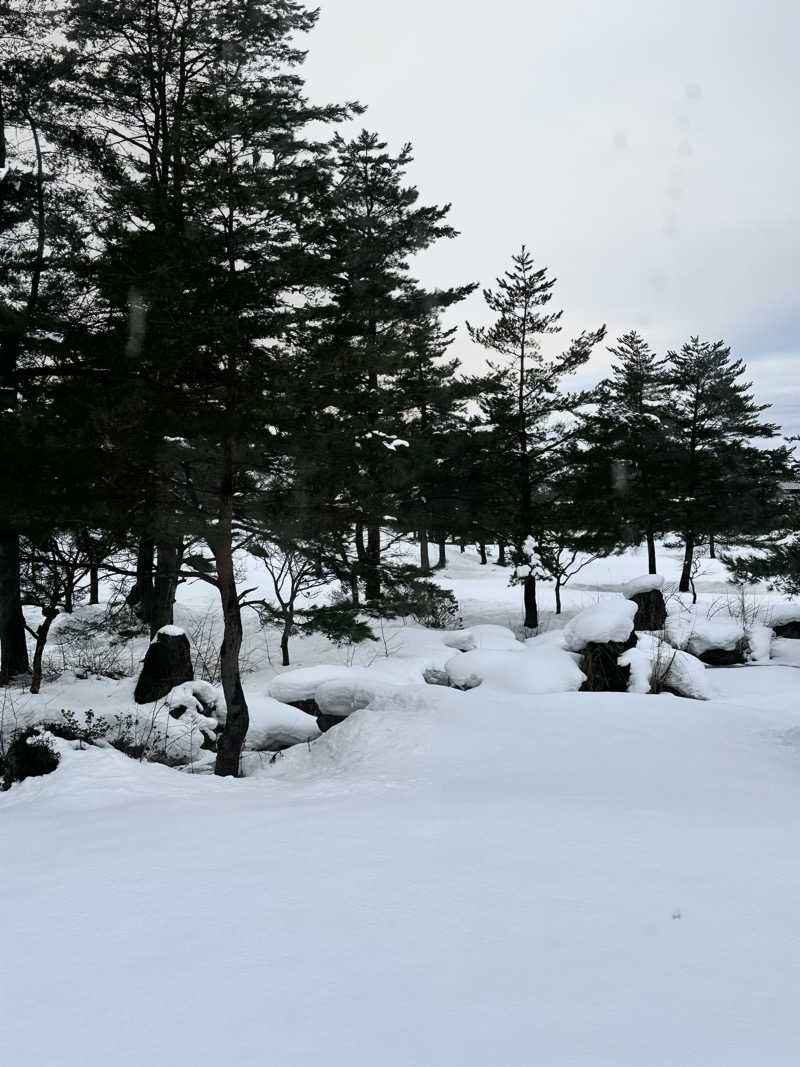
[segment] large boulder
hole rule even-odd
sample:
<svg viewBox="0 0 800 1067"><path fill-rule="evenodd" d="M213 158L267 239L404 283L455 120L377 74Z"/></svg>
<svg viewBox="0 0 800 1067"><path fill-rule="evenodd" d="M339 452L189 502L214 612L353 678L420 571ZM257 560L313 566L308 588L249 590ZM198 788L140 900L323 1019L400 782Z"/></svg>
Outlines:
<svg viewBox="0 0 800 1067"><path fill-rule="evenodd" d="M638 577L622 586L623 596L637 604L637 609L633 624L636 631L657 631L663 629L667 618L667 609L662 590L664 583L663 575L649 574Z"/></svg>
<svg viewBox="0 0 800 1067"><path fill-rule="evenodd" d="M165 626L158 632L148 648L134 693L134 700L139 704L152 703L166 696L176 687L193 680L194 675L192 666L189 641L184 631L177 626Z"/></svg>

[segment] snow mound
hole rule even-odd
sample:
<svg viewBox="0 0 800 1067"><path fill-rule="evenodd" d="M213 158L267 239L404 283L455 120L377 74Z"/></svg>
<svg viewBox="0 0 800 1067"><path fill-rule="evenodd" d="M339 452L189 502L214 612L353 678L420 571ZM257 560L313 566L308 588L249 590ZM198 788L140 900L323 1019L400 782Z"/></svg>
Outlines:
<svg viewBox="0 0 800 1067"><path fill-rule="evenodd" d="M621 590L625 598L630 598L636 595L662 589L665 583L664 577L659 574L648 574L637 577L622 585Z"/></svg>
<svg viewBox="0 0 800 1067"><path fill-rule="evenodd" d="M476 649L520 651L523 647L512 631L507 627L491 624L482 624L460 631L454 631L445 635L444 644L463 652L468 652Z"/></svg>
<svg viewBox="0 0 800 1067"><path fill-rule="evenodd" d="M185 630L179 626L168 624L159 629L152 640L156 641L159 635L162 635L170 637L176 637L185 636Z"/></svg>
<svg viewBox="0 0 800 1067"><path fill-rule="evenodd" d="M702 619L694 618L692 628L686 647L688 651L697 656L711 649L721 649L732 652L745 638L744 627L734 619Z"/></svg>
<svg viewBox="0 0 800 1067"><path fill-rule="evenodd" d="M800 621L800 600L793 602L788 602L778 603L772 606L770 612L770 622L772 626L778 626Z"/></svg>
<svg viewBox="0 0 800 1067"><path fill-rule="evenodd" d="M649 693L654 676L659 679L660 687L666 686L681 696L701 700L710 699L711 694L706 672L706 665L694 655L675 648L651 634L640 633L635 648L628 650L619 658L618 663L631 666L631 676L628 688L629 692Z"/></svg>
<svg viewBox="0 0 800 1067"><path fill-rule="evenodd" d="M590 643L624 642L629 638L633 628L633 622L637 609L635 602L622 598L602 601L581 611L568 622L563 632L566 649L579 653Z"/></svg>
<svg viewBox="0 0 800 1067"><path fill-rule="evenodd" d="M347 717L355 711L368 707L376 701L391 703L397 695L405 686L392 683L375 676L367 677L358 674L354 677L343 677L324 682L317 688L315 699L320 710L323 714L340 717Z"/></svg>
<svg viewBox="0 0 800 1067"><path fill-rule="evenodd" d="M769 662L774 633L771 627L756 623L747 628L746 634L748 649L745 659L749 662Z"/></svg>
<svg viewBox="0 0 800 1067"><path fill-rule="evenodd" d="M354 668L343 665L329 664L291 670L273 678L268 687L268 695L278 701L287 704L315 699L317 689L322 683L341 678L352 677L353 673L366 673L365 668Z"/></svg>
<svg viewBox="0 0 800 1067"><path fill-rule="evenodd" d="M250 722L246 740L246 748L258 751L274 751L313 740L320 735L315 718L309 714L269 697L259 696L248 700Z"/></svg>
<svg viewBox="0 0 800 1067"><path fill-rule="evenodd" d="M518 694L538 694L577 691L585 680L585 676L569 652L553 647L526 649L522 655L513 652L477 649L453 657L445 666L452 685L465 689L472 689L484 683L497 690Z"/></svg>

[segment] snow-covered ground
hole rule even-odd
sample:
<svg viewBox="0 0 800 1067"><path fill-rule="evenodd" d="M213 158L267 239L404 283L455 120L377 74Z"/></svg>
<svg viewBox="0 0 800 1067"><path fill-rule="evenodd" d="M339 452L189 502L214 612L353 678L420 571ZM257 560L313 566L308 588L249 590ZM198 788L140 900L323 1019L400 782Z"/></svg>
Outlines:
<svg viewBox="0 0 800 1067"><path fill-rule="evenodd" d="M735 1067L796 1064L800 1045L798 900L800 896L800 659L789 639L773 643L773 661L706 671L711 701L660 695L524 692L526 672L551 651L564 685L574 688L568 653L554 630L579 608L619 594L619 585L647 569L630 554L592 564L565 593L565 619L544 615L544 636L514 650L500 631L477 630L470 639L391 625L377 646L356 649L360 692L373 700L323 736L278 754L250 753L246 778L234 781L134 761L109 748L58 746L63 756L57 772L0 793L0 946L0 1048L4 1062L36 1067L203 1065L510 1067ZM519 589L506 589L508 572L456 552L442 580L456 591L466 624L519 625ZM43 706L119 714L129 705L133 682L90 679L46 683L39 698L13 693L17 715L39 714ZM244 686L263 723L284 706L268 693L292 677L261 661ZM420 681L425 664L441 670L453 655L471 657L484 681L465 692ZM700 611L717 618L731 593L720 565L698 583ZM297 641L299 665L346 663L353 652ZM756 589L748 602L768 617L777 598ZM490 652L502 659L502 670L480 667ZM675 561L665 556L660 570L673 583ZM184 591L183 612L201 611Z"/></svg>

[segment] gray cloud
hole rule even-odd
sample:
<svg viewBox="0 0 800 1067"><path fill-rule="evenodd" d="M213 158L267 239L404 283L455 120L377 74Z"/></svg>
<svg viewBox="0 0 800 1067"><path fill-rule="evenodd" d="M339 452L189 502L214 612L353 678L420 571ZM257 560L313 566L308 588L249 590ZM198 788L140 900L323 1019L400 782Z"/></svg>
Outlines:
<svg viewBox="0 0 800 1067"><path fill-rule="evenodd" d="M800 240L800 205L796 185L800 159L795 116L800 55L800 4L795 0L601 0L409 0L391 4L374 0L324 0L320 24L310 38L306 75L315 100L360 99L370 106L363 122L397 145L411 139L417 156L411 176L426 202L453 201L452 221L463 233L458 240L429 251L419 263L420 276L435 285L475 280L488 285L523 240L559 279L556 295L570 333L607 321L611 336L635 326L660 350L677 346L691 334L725 338L745 360L763 399L776 402L773 418L800 432L800 315L795 291ZM462 330L456 350L468 368L480 362ZM480 322L484 310L477 294L456 316ZM602 375L608 360L598 352L588 378Z"/></svg>

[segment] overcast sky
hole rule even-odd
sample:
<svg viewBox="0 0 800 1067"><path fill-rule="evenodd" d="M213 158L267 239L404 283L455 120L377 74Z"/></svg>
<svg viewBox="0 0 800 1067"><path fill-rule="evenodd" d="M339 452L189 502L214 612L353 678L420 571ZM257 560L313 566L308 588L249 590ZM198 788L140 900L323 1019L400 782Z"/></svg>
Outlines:
<svg viewBox="0 0 800 1067"><path fill-rule="evenodd" d="M359 99L370 108L359 124L378 131L395 148L411 140L417 157L410 175L426 203L453 202L451 219L462 235L426 254L416 267L427 284L491 283L523 241L558 280L553 304L565 308L565 330L572 333L607 322L610 337L636 327L659 351L678 346L691 334L726 339L747 362L760 399L776 404L771 416L791 432L800 432L800 304L797 299L800 226L798 107L800 80L800 0L362 0L321 0L321 21L308 39L309 55L305 70L310 97L319 102ZM485 314L478 294L458 309L456 319L480 322ZM455 352L470 369L480 360L461 330ZM609 356L598 349L586 376L586 385L604 375Z"/></svg>

